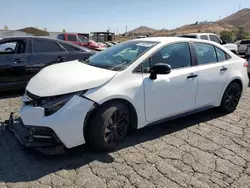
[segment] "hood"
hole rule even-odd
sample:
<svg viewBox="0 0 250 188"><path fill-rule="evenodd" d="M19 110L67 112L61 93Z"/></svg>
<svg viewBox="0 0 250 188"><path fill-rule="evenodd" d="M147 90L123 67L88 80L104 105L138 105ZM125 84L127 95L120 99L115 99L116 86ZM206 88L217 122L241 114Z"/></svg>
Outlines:
<svg viewBox="0 0 250 188"><path fill-rule="evenodd" d="M80 62L76 60L74 61L51 65L44 68L31 79L27 85L26 89L33 94L41 97L54 96L74 92L88 89L92 88L97 87L104 84L114 77L117 73L117 72L100 68L94 67Z"/></svg>
<svg viewBox="0 0 250 188"><path fill-rule="evenodd" d="M222 45L230 50L236 50L238 47L238 45L234 43L229 43Z"/></svg>

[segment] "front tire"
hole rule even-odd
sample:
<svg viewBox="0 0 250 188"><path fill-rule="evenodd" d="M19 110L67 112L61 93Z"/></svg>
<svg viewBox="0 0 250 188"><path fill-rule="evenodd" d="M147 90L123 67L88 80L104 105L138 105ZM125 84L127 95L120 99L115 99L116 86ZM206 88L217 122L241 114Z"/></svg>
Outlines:
<svg viewBox="0 0 250 188"><path fill-rule="evenodd" d="M231 113L235 111L237 107L242 93L242 89L239 83L235 82L233 82L229 84L224 93L221 103L220 107L223 111L227 113Z"/></svg>
<svg viewBox="0 0 250 188"><path fill-rule="evenodd" d="M86 133L87 143L89 144L95 148L95 149L103 151L111 151L117 148L117 147L122 140L123 140L127 133L130 123L130 115L128 107L124 104L120 102L112 102L105 104L92 116L88 125L87 134Z"/></svg>

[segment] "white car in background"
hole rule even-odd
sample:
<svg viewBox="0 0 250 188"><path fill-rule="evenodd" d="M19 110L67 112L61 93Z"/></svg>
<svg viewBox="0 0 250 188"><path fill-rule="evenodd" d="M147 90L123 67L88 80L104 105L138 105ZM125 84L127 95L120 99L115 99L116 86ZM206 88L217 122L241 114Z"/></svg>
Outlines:
<svg viewBox="0 0 250 188"><path fill-rule="evenodd" d="M209 40L217 43L222 45L231 51L236 54L238 54L238 45L234 43L227 43L227 42L220 39L220 37L213 33L192 33L188 34L178 35L178 37L196 38L198 39Z"/></svg>
<svg viewBox="0 0 250 188"><path fill-rule="evenodd" d="M72 61L49 66L45 68L32 78L28 84L23 99L23 104L20 110L21 118L24 125L18 127L22 129L26 129L29 136L25 138L17 134L22 143L26 146L38 149L51 147L56 148L60 145L66 148L72 148L87 143L98 150L107 151L115 149L124 138L130 128L140 129L140 128L173 118L193 113L214 107L220 107L224 112L231 113L236 109L241 97L245 92L249 81L247 74L247 62L219 44L209 41L177 37L154 37L127 41L116 45L90 57L87 62Z"/></svg>

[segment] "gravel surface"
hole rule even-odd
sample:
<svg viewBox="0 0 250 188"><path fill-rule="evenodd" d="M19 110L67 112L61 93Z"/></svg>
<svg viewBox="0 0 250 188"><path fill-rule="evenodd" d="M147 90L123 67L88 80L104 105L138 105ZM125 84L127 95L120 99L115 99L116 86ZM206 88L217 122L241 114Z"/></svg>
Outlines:
<svg viewBox="0 0 250 188"><path fill-rule="evenodd" d="M130 134L118 150L111 153L95 153L85 146L74 149L68 154L60 156L46 156L37 152L25 149L20 145L10 132L0 127L0 188L15 187L21 188L26 187L46 188L53 187L66 187L68 188L85 187L89 188L94 187L143 187L147 188L156 187L168 187L172 188L179 187L194 187L201 188L205 187L226 188L230 187L245 188L250 187L250 89L249 87L247 93L242 99L238 108L234 113L225 116L214 110L204 112L184 118L136 131ZM20 96L12 96L11 95L0 98L0 121L7 119L11 111L18 111L20 103Z"/></svg>

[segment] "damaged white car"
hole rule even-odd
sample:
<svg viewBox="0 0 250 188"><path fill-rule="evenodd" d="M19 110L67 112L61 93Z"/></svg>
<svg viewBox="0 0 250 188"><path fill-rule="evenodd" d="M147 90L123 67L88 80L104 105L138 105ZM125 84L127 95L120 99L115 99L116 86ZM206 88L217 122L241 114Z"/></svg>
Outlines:
<svg viewBox="0 0 250 188"><path fill-rule="evenodd" d="M45 68L30 80L27 86L20 112L23 125L13 126L11 129L25 146L46 151L60 147L71 148L87 143L98 150L107 151L115 149L124 138L130 128L138 129L170 118L174 118L217 106L229 113L235 110L242 95L246 90L248 84L247 67L246 61L219 44L209 41L176 37L157 37L132 40L118 44L106 50L92 56L85 62L74 61L57 64ZM27 130L25 136L21 133L23 129Z"/></svg>

